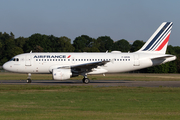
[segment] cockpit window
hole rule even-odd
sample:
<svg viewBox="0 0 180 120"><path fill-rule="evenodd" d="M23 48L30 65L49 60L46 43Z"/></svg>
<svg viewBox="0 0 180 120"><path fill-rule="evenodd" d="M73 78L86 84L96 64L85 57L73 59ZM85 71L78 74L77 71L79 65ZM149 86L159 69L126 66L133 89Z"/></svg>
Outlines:
<svg viewBox="0 0 180 120"><path fill-rule="evenodd" d="M19 58L13 58L9 61L19 61Z"/></svg>

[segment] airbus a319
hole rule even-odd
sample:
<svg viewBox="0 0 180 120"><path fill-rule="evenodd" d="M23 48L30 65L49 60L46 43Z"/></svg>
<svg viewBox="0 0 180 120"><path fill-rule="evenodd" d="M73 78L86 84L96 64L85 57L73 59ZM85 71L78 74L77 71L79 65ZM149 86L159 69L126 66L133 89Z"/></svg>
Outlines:
<svg viewBox="0 0 180 120"><path fill-rule="evenodd" d="M132 53L122 53L119 51L113 51L109 53L108 52L104 53L100 52L101 53L63 53L65 52L59 53L42 53L26 53L14 56L10 61L6 62L3 66L5 70L18 73L24 73L28 74L27 83L31 83L31 73L36 74L48 73L52 74L53 80L66 80L72 77L80 75L85 76L82 80L83 83L89 83L90 81L87 76L89 74L99 74L116 73L132 71L141 69L162 64L175 60L177 56L166 54L166 51L171 31L173 23L171 22L163 22L143 46L140 50Z"/></svg>

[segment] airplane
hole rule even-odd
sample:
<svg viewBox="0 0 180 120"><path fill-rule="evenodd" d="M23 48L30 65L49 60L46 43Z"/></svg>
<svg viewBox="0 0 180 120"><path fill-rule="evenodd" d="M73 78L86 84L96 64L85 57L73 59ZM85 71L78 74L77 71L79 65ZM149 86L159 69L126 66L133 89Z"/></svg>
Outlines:
<svg viewBox="0 0 180 120"><path fill-rule="evenodd" d="M173 23L171 22L163 22L159 27L147 41L142 47L142 48L135 52L129 53L123 53L119 51L92 53L71 53L67 52L55 53L56 52L50 53L43 53L45 52L37 53L25 53L14 56L10 61L6 62L3 66L5 70L18 73L24 73L28 74L27 83L31 83L31 73L35 74L44 74L48 73L52 74L53 80L66 80L79 75L85 76L84 77L81 82L88 84L90 81L86 75L93 74L99 74L116 73L132 71L141 69L153 66L159 65L175 60L177 56L166 54L166 51L171 31Z"/></svg>

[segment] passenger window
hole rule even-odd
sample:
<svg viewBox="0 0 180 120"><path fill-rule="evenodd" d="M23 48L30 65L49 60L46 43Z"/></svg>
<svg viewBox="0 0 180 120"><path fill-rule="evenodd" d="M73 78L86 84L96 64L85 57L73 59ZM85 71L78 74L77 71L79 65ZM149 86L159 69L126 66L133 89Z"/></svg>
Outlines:
<svg viewBox="0 0 180 120"><path fill-rule="evenodd" d="M83 60L86 61L86 59Z"/></svg>
<svg viewBox="0 0 180 120"><path fill-rule="evenodd" d="M70 61L70 59L67 60Z"/></svg>

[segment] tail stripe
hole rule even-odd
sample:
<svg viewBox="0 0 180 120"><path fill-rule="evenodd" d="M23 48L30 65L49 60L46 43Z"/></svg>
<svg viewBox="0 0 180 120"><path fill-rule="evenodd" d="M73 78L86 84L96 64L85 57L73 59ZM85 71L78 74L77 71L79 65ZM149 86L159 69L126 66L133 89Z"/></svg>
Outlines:
<svg viewBox="0 0 180 120"><path fill-rule="evenodd" d="M170 35L171 30L172 24L171 24L161 37L155 42L157 43L154 43L153 47L149 50L155 50L156 47L159 46L159 45L164 39L169 33Z"/></svg>
<svg viewBox="0 0 180 120"><path fill-rule="evenodd" d="M168 27L165 33L167 32L169 28L170 28L171 28L172 25L171 24L170 27L169 27L167 26L169 26L169 25L171 22L167 22L162 28L159 32L153 39L147 46L145 46L147 47L142 50L145 51L151 48L151 47L160 36L164 31L164 30ZM154 47L153 45L152 49ZM156 43L157 43L157 42L156 41Z"/></svg>
<svg viewBox="0 0 180 120"><path fill-rule="evenodd" d="M156 51L160 51L166 44L169 40L170 34L169 34L165 40L163 42L156 50Z"/></svg>

